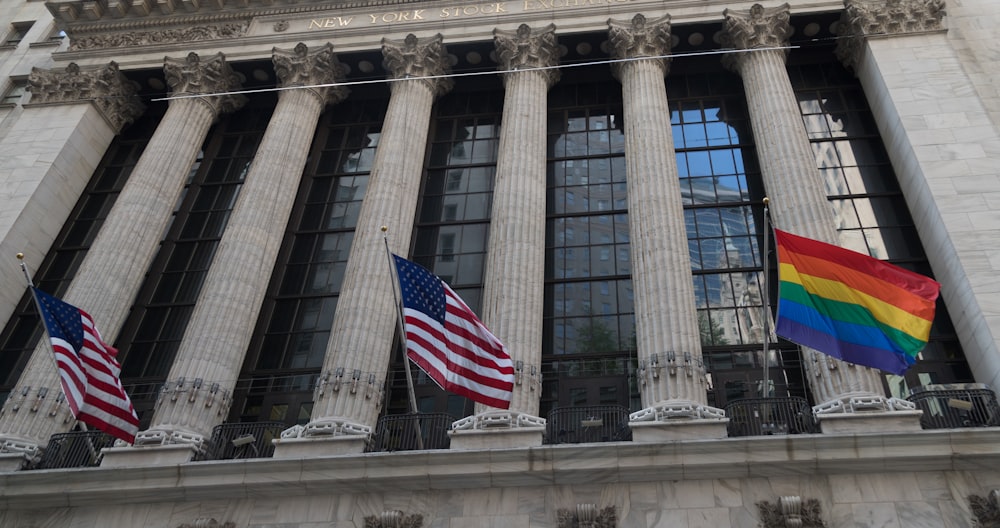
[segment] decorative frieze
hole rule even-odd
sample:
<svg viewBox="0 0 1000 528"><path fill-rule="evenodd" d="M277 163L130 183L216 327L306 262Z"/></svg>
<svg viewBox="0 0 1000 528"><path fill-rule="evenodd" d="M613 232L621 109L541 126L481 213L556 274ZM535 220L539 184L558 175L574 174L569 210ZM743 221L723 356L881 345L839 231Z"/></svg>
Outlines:
<svg viewBox="0 0 1000 528"><path fill-rule="evenodd" d="M663 69L663 75L667 74L670 58L665 56L670 52L671 42L670 33L671 27L669 14L649 22L643 14L637 14L629 21L609 20L609 43L613 59L630 59L645 58L656 59L655 63ZM622 66L620 62L612 65L612 69L616 77L620 79Z"/></svg>
<svg viewBox="0 0 1000 528"><path fill-rule="evenodd" d="M613 528L617 527L617 523L616 508L612 505L599 510L596 504L579 504L573 509L557 509L558 523L558 528Z"/></svg>
<svg viewBox="0 0 1000 528"><path fill-rule="evenodd" d="M32 95L30 104L68 104L84 102L90 102L98 109L112 127L116 134L126 125L133 121L144 112L145 108L137 97L137 85L125 77L119 70L117 63L111 62L105 66L82 68L75 63L71 63L64 69L45 69L33 68L28 80L28 87Z"/></svg>
<svg viewBox="0 0 1000 528"><path fill-rule="evenodd" d="M818 528L827 526L822 519L820 502L816 499L803 499L799 496L783 496L775 503L764 501L757 503L762 528Z"/></svg>
<svg viewBox="0 0 1000 528"><path fill-rule="evenodd" d="M865 37L899 35L944 30L943 20L946 13L945 0L846 0L845 8L838 25L838 32L843 38L838 40L836 55L846 66L853 67L858 63Z"/></svg>
<svg viewBox="0 0 1000 528"><path fill-rule="evenodd" d="M364 528L421 528L423 525L423 516L420 514L407 514L398 510L389 510L376 515L364 516Z"/></svg>
<svg viewBox="0 0 1000 528"><path fill-rule="evenodd" d="M70 39L70 51L110 48L118 48L218 40L226 40L238 38L245 35L249 26L247 22L201 25L190 27L143 31L134 31L75 36Z"/></svg>
<svg viewBox="0 0 1000 528"><path fill-rule="evenodd" d="M443 76L450 72L450 63L446 48L443 43L443 36L439 34L425 39L419 39L413 34L408 34L402 41L386 39L382 39L382 51L384 56L383 65L389 73L391 79L403 79L413 77L422 78L431 89L434 96L442 95L451 90L454 81Z"/></svg>

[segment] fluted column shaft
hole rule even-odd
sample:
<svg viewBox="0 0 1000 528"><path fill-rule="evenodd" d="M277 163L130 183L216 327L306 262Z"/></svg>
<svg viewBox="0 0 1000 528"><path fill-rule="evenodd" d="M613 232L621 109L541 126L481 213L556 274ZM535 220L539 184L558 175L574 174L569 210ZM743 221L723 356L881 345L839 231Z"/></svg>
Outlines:
<svg viewBox="0 0 1000 528"><path fill-rule="evenodd" d="M232 394L271 275L319 117L328 103L342 100L348 90L327 87L280 90L278 102L244 182L198 299L149 429L169 433L180 429L186 438L208 438L213 427L226 417ZM301 43L292 53L275 49L274 60L282 87L329 84L342 74L342 66L336 59L329 44L311 55ZM172 397L175 392L183 392L182 397Z"/></svg>
<svg viewBox="0 0 1000 528"><path fill-rule="evenodd" d="M558 78L554 70L531 69L555 64L557 51L553 25L535 33L523 24L516 32L495 31L494 36L505 88L505 94L492 203L482 304L482 321L505 345L519 369L510 407L513 412L538 416L541 390L541 361L544 288L546 172L546 148L547 90ZM488 411L490 407L477 403L476 413Z"/></svg>
<svg viewBox="0 0 1000 528"><path fill-rule="evenodd" d="M637 345L642 403L644 407L668 400L677 399L706 404L707 398L701 359L700 338L680 187L664 78L667 68L664 60L651 58L621 63L616 67L616 74L622 84L624 107L623 117L628 191L629 219ZM615 30L630 32L632 37L648 28L618 28L612 26L612 45L622 40ZM643 50L631 47L617 50L622 55L630 55ZM669 48L662 45L660 55Z"/></svg>
<svg viewBox="0 0 1000 528"><path fill-rule="evenodd" d="M770 201L774 226L799 235L829 243L837 244L836 222L833 209L826 197L824 184L799 111L797 102L785 66L785 50L773 48L787 45L787 39L791 32L788 23L788 6L766 10L757 4L747 14L726 10L725 34L736 48L750 50L726 56L725 63L742 77L749 109L750 118L764 182ZM842 398L853 393L885 395L877 371L842 362L819 352L803 347L810 386L818 403ZM772 29L771 33L765 34L754 30L766 24Z"/></svg>
<svg viewBox="0 0 1000 528"><path fill-rule="evenodd" d="M352 434L359 431L351 426L374 427L381 405L381 392L393 348L398 315L393 292L393 272L385 251L381 226L388 226L390 251L405 255L408 251L415 214L433 99L451 87L446 79L406 79L439 74L445 71L447 57L439 35L423 41L410 34L404 42L383 40L386 67L392 72L391 94L365 196L360 211L323 366L324 376L317 388L311 423L307 426L306 435L310 435L310 427L319 424L352 424L346 429L339 425L333 434Z"/></svg>
<svg viewBox="0 0 1000 528"><path fill-rule="evenodd" d="M244 100L239 96L207 96L173 99L93 243L63 298L88 312L108 342L119 332L167 225L203 141L220 111L237 109ZM238 80L225 63L221 53L202 65L193 53L184 65L178 65L168 59L165 70L175 94L208 93L230 91L238 87ZM50 435L71 428L72 419L59 414L50 418L28 413L5 413L0 420L1 435L23 439L44 446ZM52 398L60 392L58 377L46 339L36 347L18 386L48 387Z"/></svg>

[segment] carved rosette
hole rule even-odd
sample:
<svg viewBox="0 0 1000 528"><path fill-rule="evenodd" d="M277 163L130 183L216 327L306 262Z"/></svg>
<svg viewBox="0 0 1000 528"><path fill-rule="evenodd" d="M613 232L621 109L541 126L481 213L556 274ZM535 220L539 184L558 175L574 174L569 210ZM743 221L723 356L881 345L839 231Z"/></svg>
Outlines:
<svg viewBox="0 0 1000 528"><path fill-rule="evenodd" d="M235 523L230 521L221 523L213 518L199 518L192 522L179 525L177 528L235 528Z"/></svg>
<svg viewBox="0 0 1000 528"><path fill-rule="evenodd" d="M145 108L137 96L137 85L122 74L114 61L106 65L82 69L75 63L70 63L65 69L57 70L33 68L28 80L28 86L32 95L30 104L58 104L90 102L98 109L111 126L116 134L126 125L133 121L144 112Z"/></svg>
<svg viewBox="0 0 1000 528"><path fill-rule="evenodd" d="M637 14L629 21L608 20L609 32L609 42L614 59L631 59L643 57L648 57L660 66L665 76L668 71L670 58L665 56L670 53L671 42L670 35L671 26L669 14L649 22L643 14ZM612 65L612 70L616 78L620 78L623 63L619 62Z"/></svg>
<svg viewBox="0 0 1000 528"><path fill-rule="evenodd" d="M248 100L244 95L228 93L240 90L244 78L241 74L232 70L221 52L205 60L193 52L183 59L164 58L164 74L173 96L192 95L205 95L197 99L210 105L215 112L222 113L234 112L243 106Z"/></svg>
<svg viewBox="0 0 1000 528"><path fill-rule="evenodd" d="M340 102L348 96L350 90L344 86L328 86L341 80L346 74L347 70L334 53L332 44L328 43L311 53L305 44L300 43L292 50L273 49L272 59L281 87L304 87L324 105Z"/></svg>
<svg viewBox="0 0 1000 528"><path fill-rule="evenodd" d="M596 504L578 504L575 509L557 509L557 516L558 528L617 528L617 523L616 508L612 505L599 510Z"/></svg>
<svg viewBox="0 0 1000 528"><path fill-rule="evenodd" d="M772 8L765 8L759 4L754 4L748 11L725 9L724 14L724 24L721 39L723 45L739 50L786 47L785 53L787 54L788 39L792 36L793 30L789 22L791 17L788 3ZM732 53L723 56L722 62L724 66L735 71L739 63L748 53Z"/></svg>
<svg viewBox="0 0 1000 528"><path fill-rule="evenodd" d="M537 31L533 31L527 24L521 24L516 30L512 31L494 29L494 42L500 71L508 72L525 69L551 68L540 72L546 77L548 86L552 86L560 77L559 71L551 67L558 66L559 48L555 32L555 26L551 24Z"/></svg>
<svg viewBox="0 0 1000 528"><path fill-rule="evenodd" d="M764 501L757 503L762 528L822 528L826 526L822 519L820 502L816 499L803 499L798 496L783 496L775 503Z"/></svg>
<svg viewBox="0 0 1000 528"><path fill-rule="evenodd" d="M237 23L219 24L153 31L135 31L81 36L73 35L70 40L70 50L79 50L130 47L215 40L225 40L237 38L244 36L249 26L247 22Z"/></svg>
<svg viewBox="0 0 1000 528"><path fill-rule="evenodd" d="M410 77L422 78L435 95L442 95L452 88L453 83L452 79L440 77L450 72L450 64L446 48L443 43L443 36L439 34L425 39L419 39L413 34L408 34L402 41L382 38L383 65L389 73L391 79L402 79Z"/></svg>
<svg viewBox="0 0 1000 528"><path fill-rule="evenodd" d="M986 497L975 495L968 496L971 511L974 516L974 525L982 527L996 527L1000 526L1000 490L994 489L989 492Z"/></svg>
<svg viewBox="0 0 1000 528"><path fill-rule="evenodd" d="M876 35L886 36L944 30L943 20L946 13L945 0L845 0L845 8L838 25L838 33L845 38L839 39L836 51L837 57L846 65L850 67L856 66L866 37Z"/></svg>
<svg viewBox="0 0 1000 528"><path fill-rule="evenodd" d="M377 515L368 516L364 517L364 528L421 528L423 524L423 516L420 514L414 514L408 515L401 511L397 510L389 510Z"/></svg>

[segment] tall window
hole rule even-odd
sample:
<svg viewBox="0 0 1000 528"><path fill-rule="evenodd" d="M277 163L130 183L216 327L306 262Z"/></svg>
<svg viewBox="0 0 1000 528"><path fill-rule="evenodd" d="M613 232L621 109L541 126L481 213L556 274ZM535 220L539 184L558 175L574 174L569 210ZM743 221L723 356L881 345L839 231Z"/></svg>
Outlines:
<svg viewBox="0 0 1000 528"><path fill-rule="evenodd" d="M504 92L497 78L466 80L437 102L432 120L430 145L422 192L419 201L412 256L413 260L429 269L450 285L475 312L479 313L484 270ZM423 412L446 412L457 419L472 414L474 403L463 397L442 391L420 368L413 368L418 409ZM406 389L405 372L400 352L391 368L387 413L409 412Z"/></svg>
<svg viewBox="0 0 1000 528"><path fill-rule="evenodd" d="M237 389L231 418L247 421L274 420L291 424L308 422L311 411L312 387L322 366L350 248L380 136L387 98L381 89L372 89L369 97L351 96L350 100L329 109L321 118L285 237L247 356Z"/></svg>
<svg viewBox="0 0 1000 528"><path fill-rule="evenodd" d="M213 257L269 119L273 102L272 97L261 97L236 114L224 116L206 139L204 150L192 168L184 192L127 321L116 342L122 359L122 378L127 383L155 384L163 382L169 372ZM137 410L151 408L156 397L153 393L147 400L138 395L132 397Z"/></svg>
<svg viewBox="0 0 1000 528"><path fill-rule="evenodd" d="M621 86L612 79L607 66L564 71L563 79L549 93L547 181L548 179L544 318L542 415L559 406L614 404L626 406L636 402L636 388L629 375L635 354L634 313L628 221L621 94Z"/></svg>
<svg viewBox="0 0 1000 528"><path fill-rule="evenodd" d="M817 64L814 55L804 54L789 70L804 121L826 184L827 195L835 210L840 245L926 275L932 276L928 261L859 81L838 63L827 60ZM939 300L929 342L915 365L903 377L887 375L886 382L892 396L907 397L910 388L933 383L974 382L944 303Z"/></svg>

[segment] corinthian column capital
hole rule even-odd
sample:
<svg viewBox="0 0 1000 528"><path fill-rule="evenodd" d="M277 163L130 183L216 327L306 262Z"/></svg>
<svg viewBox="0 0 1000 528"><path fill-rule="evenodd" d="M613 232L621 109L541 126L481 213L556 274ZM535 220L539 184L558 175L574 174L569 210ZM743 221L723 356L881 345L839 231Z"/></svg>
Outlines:
<svg viewBox="0 0 1000 528"><path fill-rule="evenodd" d="M30 104L66 104L84 102L90 102L101 112L116 134L126 125L142 114L145 108L136 96L137 88L135 83L127 79L119 70L115 61L103 66L83 68L72 62L64 69L45 69L33 68L28 80L29 89L32 95Z"/></svg>
<svg viewBox="0 0 1000 528"><path fill-rule="evenodd" d="M791 16L788 3L779 6L765 9L761 4L754 4L748 11L725 9L722 37L723 45L739 50L749 50L761 48L775 48L787 46L788 40L794 31L789 22ZM727 68L736 69L746 53L734 53L723 56L723 63Z"/></svg>
<svg viewBox="0 0 1000 528"><path fill-rule="evenodd" d="M494 29L494 41L499 70L508 72L523 69L549 68L558 64L559 48L555 32L555 26L551 24L537 31L533 31L527 24L521 24L515 31ZM557 69L542 70L549 86L558 81L560 75Z"/></svg>
<svg viewBox="0 0 1000 528"><path fill-rule="evenodd" d="M946 13L945 0L845 0L845 8L838 25L838 33L845 38L839 39L836 54L845 65L852 67L856 65L865 38L871 36L888 36L944 30L943 20Z"/></svg>
<svg viewBox="0 0 1000 528"><path fill-rule="evenodd" d="M328 86L342 79L346 74L346 68L338 59L333 50L332 44L328 43L310 53L306 45L300 42L293 50L283 50L273 47L272 60L281 87L303 87L311 93L324 105L340 102L348 96L349 90L344 86Z"/></svg>
<svg viewBox="0 0 1000 528"><path fill-rule="evenodd" d="M419 39L413 34L408 34L404 40L393 40L382 38L383 65L393 79L401 79L409 77L432 77L446 75L450 70L450 63L446 48L443 43L443 36L439 34L425 39ZM435 95L442 95L450 90L453 84L453 80L446 78L430 78L423 80Z"/></svg>
<svg viewBox="0 0 1000 528"><path fill-rule="evenodd" d="M244 79L241 74L232 70L221 52L205 60L193 52L183 59L164 57L164 75L173 95L205 95L197 99L211 106L215 113L226 113L236 111L246 103L247 99L243 95L227 93L239 90Z"/></svg>
<svg viewBox="0 0 1000 528"><path fill-rule="evenodd" d="M663 71L664 75L667 73L670 59L665 57L670 52L671 42L670 33L671 27L669 14L649 22L643 14L637 14L629 21L608 20L609 32L609 41L613 59L628 59L648 57L659 65ZM620 79L622 62L612 64L613 73Z"/></svg>

